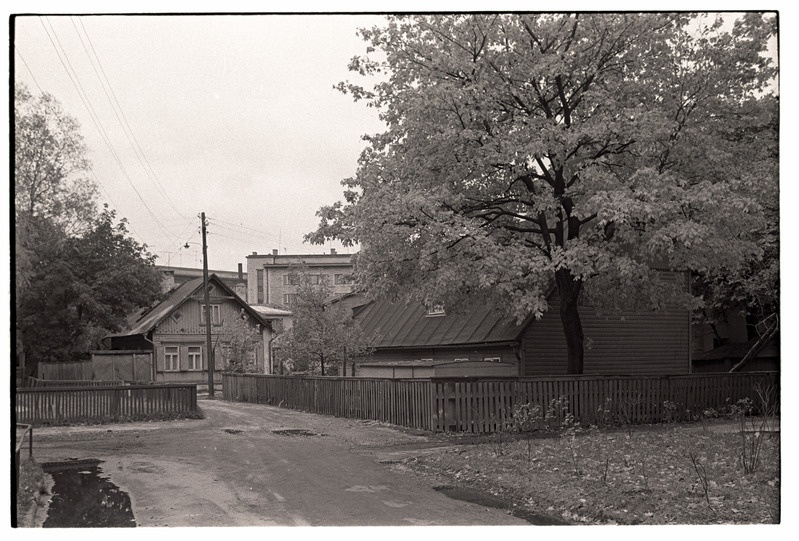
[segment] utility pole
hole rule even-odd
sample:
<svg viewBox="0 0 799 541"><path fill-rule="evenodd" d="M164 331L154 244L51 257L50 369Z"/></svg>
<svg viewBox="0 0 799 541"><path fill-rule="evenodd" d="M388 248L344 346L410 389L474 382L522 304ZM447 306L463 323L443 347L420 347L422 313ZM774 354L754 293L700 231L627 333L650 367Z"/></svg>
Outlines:
<svg viewBox="0 0 799 541"><path fill-rule="evenodd" d="M211 317L209 289L208 274L205 213L201 212L201 219L202 242L203 260L203 282L206 331L207 353L209 398L214 398L214 358L212 346L211 325Z"/></svg>

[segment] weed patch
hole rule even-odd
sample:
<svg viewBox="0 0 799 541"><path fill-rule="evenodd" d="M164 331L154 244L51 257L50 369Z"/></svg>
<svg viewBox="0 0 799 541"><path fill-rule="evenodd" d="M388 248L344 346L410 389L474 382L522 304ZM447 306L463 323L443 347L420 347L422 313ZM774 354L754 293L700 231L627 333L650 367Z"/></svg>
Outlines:
<svg viewBox="0 0 799 541"><path fill-rule="evenodd" d="M753 470L742 463L740 433L733 422L699 424L675 423L639 426L627 425L622 429L578 428L560 416L561 430L546 437L504 437L501 448L496 445L496 435L471 440L471 444L454 446L443 452L417 457L406 464L421 474L435 477L437 483L472 488L506 499L531 512L554 515L574 523L603 524L721 524L779 523L780 517L779 433L768 433L759 437L758 468Z"/></svg>

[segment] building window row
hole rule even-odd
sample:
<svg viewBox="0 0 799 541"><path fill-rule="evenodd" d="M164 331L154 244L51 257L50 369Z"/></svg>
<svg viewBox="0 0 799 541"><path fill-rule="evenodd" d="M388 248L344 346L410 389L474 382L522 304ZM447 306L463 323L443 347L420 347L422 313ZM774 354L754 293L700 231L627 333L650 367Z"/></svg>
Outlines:
<svg viewBox="0 0 799 541"><path fill-rule="evenodd" d="M306 283L313 285L317 285L321 283L324 275L320 274L316 274L304 275L292 273L290 274L283 274L283 285L290 285L294 286L299 285L304 279Z"/></svg>
<svg viewBox="0 0 799 541"><path fill-rule="evenodd" d="M203 369L203 350L202 346L187 346L185 350L185 361L181 364L181 354L179 346L164 346L164 371L171 372L176 372L182 370L194 370L198 371Z"/></svg>

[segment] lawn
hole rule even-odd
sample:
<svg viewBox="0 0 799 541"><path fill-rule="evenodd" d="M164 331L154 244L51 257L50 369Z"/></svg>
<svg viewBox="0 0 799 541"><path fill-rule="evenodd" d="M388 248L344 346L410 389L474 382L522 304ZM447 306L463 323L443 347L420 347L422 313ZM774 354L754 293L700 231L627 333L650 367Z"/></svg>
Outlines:
<svg viewBox="0 0 799 541"><path fill-rule="evenodd" d="M448 447L440 452L411 458L403 465L443 486L470 488L498 497L520 510L557 517L571 523L598 524L770 524L780 522L780 432L770 430L759 421L747 419L743 425L731 420L724 421L583 429L572 427L550 432L504 433L487 436L452 436Z"/></svg>

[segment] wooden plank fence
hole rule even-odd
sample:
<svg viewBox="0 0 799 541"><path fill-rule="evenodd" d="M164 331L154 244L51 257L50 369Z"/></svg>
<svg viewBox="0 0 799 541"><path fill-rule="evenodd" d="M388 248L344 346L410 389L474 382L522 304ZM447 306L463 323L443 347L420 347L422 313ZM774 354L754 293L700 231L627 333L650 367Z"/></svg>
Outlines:
<svg viewBox="0 0 799 541"><path fill-rule="evenodd" d="M351 418L376 420L426 430L435 430L430 380L407 380L290 376L223 374L223 400L266 404L315 413Z"/></svg>
<svg viewBox="0 0 799 541"><path fill-rule="evenodd" d="M197 411L197 385L175 384L159 384L157 385L136 385L24 388L16 390L16 423L39 424L124 419L139 419L161 414L192 413Z"/></svg>
<svg viewBox="0 0 799 541"><path fill-rule="evenodd" d="M376 420L431 431L489 433L512 427L515 408L523 405L538 406L541 417L538 425L561 424L566 413L573 415L575 421L585 425L611 422L633 424L692 419L711 408L719 410L747 397L758 403L757 389L770 390L774 404L779 404L779 373L770 372L650 377L564 376L560 377L496 379L478 378L397 380L383 379L229 374L223 374L223 400L265 404L342 417Z"/></svg>

